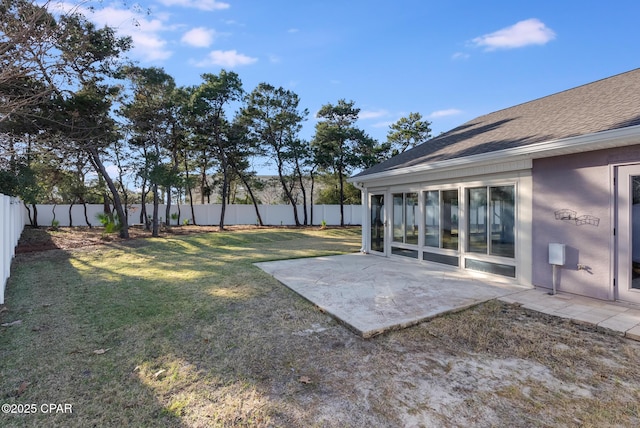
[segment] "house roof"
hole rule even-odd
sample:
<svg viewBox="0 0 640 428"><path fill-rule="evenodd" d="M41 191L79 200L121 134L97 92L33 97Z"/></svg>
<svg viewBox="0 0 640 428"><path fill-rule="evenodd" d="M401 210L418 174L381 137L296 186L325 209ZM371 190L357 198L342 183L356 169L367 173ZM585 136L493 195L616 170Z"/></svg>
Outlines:
<svg viewBox="0 0 640 428"><path fill-rule="evenodd" d="M398 173L405 168L413 168L424 165L524 147L550 141L555 141L569 138L640 125L640 68L634 70L498 111L478 117L414 148L359 173L352 178L368 176L374 174L378 176L393 172Z"/></svg>

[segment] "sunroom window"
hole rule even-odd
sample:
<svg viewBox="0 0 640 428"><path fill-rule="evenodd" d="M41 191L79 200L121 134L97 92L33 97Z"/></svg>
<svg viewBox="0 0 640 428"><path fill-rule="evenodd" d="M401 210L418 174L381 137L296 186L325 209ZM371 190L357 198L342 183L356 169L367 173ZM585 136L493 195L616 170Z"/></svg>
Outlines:
<svg viewBox="0 0 640 428"><path fill-rule="evenodd" d="M458 220L459 215L458 208L458 190L446 190L442 191L434 190L425 192L425 227L424 246L431 247L458 250L458 237L459 233Z"/></svg>
<svg viewBox="0 0 640 428"><path fill-rule="evenodd" d="M468 241L467 250L472 253L479 253L505 257L514 258L515 254L515 191L514 186L489 186L467 189L467 204L468 208L467 219Z"/></svg>
<svg viewBox="0 0 640 428"><path fill-rule="evenodd" d="M401 193L397 194L393 194L393 242L418 245L418 220L419 216L418 197L418 193Z"/></svg>

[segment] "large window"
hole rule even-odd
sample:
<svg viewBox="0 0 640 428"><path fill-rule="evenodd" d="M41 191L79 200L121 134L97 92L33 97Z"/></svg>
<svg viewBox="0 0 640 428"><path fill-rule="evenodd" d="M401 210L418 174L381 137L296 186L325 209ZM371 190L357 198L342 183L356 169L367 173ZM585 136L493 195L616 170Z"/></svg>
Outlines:
<svg viewBox="0 0 640 428"><path fill-rule="evenodd" d="M460 183L458 188L424 190L421 194L413 192L392 194L392 238L391 253L408 257L512 277L516 277L515 248L515 185L493 185L477 186ZM415 247L420 243L420 248Z"/></svg>
<svg viewBox="0 0 640 428"><path fill-rule="evenodd" d="M468 216L468 252L487 253L487 188L475 188L467 190Z"/></svg>
<svg viewBox="0 0 640 428"><path fill-rule="evenodd" d="M418 193L403 193L399 194L393 194L393 242L418 245L418 220L419 216L418 197Z"/></svg>
<svg viewBox="0 0 640 428"><path fill-rule="evenodd" d="M483 187L467 189L467 199L468 209L467 218L468 238L467 251L474 253L480 253L513 258L515 254L515 208L515 195L514 186Z"/></svg>
<svg viewBox="0 0 640 428"><path fill-rule="evenodd" d="M437 191L429 191L425 192L425 238L424 245L431 247L440 247L440 192L436 190Z"/></svg>
<svg viewBox="0 0 640 428"><path fill-rule="evenodd" d="M458 220L459 215L458 208L458 190L452 190L438 191L425 191L425 246L439 248L458 250L458 237L459 233Z"/></svg>
<svg viewBox="0 0 640 428"><path fill-rule="evenodd" d="M459 216L458 205L458 190L448 190L442 192L442 248L456 250L458 250L459 240L459 227L458 220Z"/></svg>

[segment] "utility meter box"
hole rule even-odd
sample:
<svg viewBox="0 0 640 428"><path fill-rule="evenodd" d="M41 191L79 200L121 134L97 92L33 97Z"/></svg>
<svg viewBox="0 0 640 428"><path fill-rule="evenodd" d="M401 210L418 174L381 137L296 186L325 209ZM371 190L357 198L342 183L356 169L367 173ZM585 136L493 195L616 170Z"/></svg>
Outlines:
<svg viewBox="0 0 640 428"><path fill-rule="evenodd" d="M566 248L565 244L555 243L549 243L549 264L553 265L564 266L566 259Z"/></svg>

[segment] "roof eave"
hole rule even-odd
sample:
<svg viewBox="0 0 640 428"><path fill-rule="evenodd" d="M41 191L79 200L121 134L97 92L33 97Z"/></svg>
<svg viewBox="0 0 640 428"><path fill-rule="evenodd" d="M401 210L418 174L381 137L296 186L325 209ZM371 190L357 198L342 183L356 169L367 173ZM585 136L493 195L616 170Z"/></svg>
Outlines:
<svg viewBox="0 0 640 428"><path fill-rule="evenodd" d="M350 177L346 180L351 183L357 182L361 183L404 175L412 175L418 173L424 173L500 163L521 159L536 159L620 147L636 144L640 144L640 125L628 127L554 140L550 140L525 146L501 150L413 166L389 170L371 174Z"/></svg>

